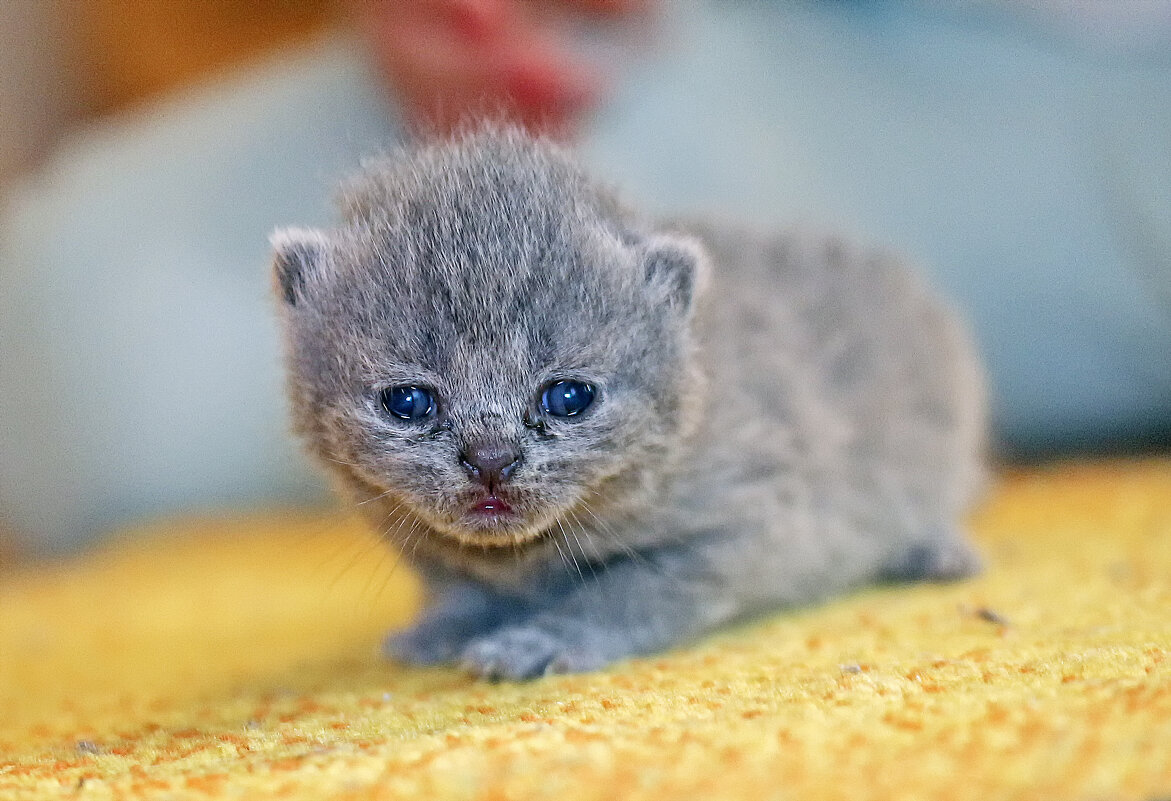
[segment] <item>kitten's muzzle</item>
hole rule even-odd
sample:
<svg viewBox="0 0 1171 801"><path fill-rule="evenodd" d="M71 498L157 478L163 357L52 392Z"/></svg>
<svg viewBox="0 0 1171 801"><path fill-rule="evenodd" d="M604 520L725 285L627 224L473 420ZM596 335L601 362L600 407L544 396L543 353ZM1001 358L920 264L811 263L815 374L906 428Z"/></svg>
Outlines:
<svg viewBox="0 0 1171 801"><path fill-rule="evenodd" d="M487 440L472 443L460 453L460 463L472 479L486 487L494 494L497 487L511 476L521 461L520 451L515 445L501 440Z"/></svg>

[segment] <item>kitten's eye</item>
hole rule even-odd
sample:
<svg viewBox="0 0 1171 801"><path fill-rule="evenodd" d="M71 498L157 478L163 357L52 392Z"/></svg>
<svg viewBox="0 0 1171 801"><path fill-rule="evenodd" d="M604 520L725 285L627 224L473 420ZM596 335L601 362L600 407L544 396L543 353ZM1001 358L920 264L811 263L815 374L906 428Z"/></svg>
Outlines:
<svg viewBox="0 0 1171 801"><path fill-rule="evenodd" d="M588 384L582 382L570 380L562 380L549 385L544 391L541 398L542 405L546 412L556 417L571 417L579 414L591 405L595 396L595 389Z"/></svg>
<svg viewBox="0 0 1171 801"><path fill-rule="evenodd" d="M382 407L388 413L401 419L417 421L424 419L432 414L435 408L435 402L430 392L417 386L397 386L380 390L379 397Z"/></svg>

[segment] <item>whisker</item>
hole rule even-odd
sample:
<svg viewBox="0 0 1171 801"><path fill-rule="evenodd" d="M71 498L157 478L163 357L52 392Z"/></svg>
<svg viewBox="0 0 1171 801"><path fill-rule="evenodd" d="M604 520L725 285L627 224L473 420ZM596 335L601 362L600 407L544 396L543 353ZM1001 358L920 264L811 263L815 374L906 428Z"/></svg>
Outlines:
<svg viewBox="0 0 1171 801"><path fill-rule="evenodd" d="M585 579L579 563L571 545L568 540L568 536L565 527L559 518L557 524L566 547L572 565L584 587Z"/></svg>
<svg viewBox="0 0 1171 801"><path fill-rule="evenodd" d="M383 516L377 525L372 528L372 542L367 544L365 548L360 548L344 567L334 577L328 585L328 590L332 590L346 573L350 570L377 545L383 545L383 539L388 531L381 529L401 506L401 501Z"/></svg>
<svg viewBox="0 0 1171 801"><path fill-rule="evenodd" d="M577 533L576 529L581 529L589 540L588 533L571 509L568 513L571 519L569 531L573 536L575 542L584 559L593 579L596 585L597 579L597 573L594 567L593 560L590 559ZM579 567L579 574L581 572Z"/></svg>
<svg viewBox="0 0 1171 801"><path fill-rule="evenodd" d="M572 575L569 571L570 563L565 553L556 537L552 537L550 538L558 552L562 562L566 570L567 574ZM558 523L559 527L560 523Z"/></svg>
<svg viewBox="0 0 1171 801"><path fill-rule="evenodd" d="M414 539L411 551L412 560L416 555L419 547L425 537L421 536ZM415 531L414 526L407 534L407 540L410 541L413 536Z"/></svg>
<svg viewBox="0 0 1171 801"><path fill-rule="evenodd" d="M372 604L366 601L367 595L373 585L375 580L381 571L391 550L384 545L378 560L366 581L358 597L358 600L365 608L368 618Z"/></svg>
<svg viewBox="0 0 1171 801"><path fill-rule="evenodd" d="M616 545L626 555L637 561L640 560L646 560L644 556L626 542L619 533L614 530L610 524L600 517L589 507L588 503L584 503L579 507L590 516L595 522L600 532Z"/></svg>
<svg viewBox="0 0 1171 801"><path fill-rule="evenodd" d="M363 500L356 502L355 506L363 506L386 497L392 493L394 489L388 489L379 494ZM395 508L396 509L403 503L400 501Z"/></svg>
<svg viewBox="0 0 1171 801"><path fill-rule="evenodd" d="M317 564L312 575L315 580L321 579L327 567L336 560L340 559L348 552L358 544L348 540L337 544ZM335 525L344 518L342 513L338 512L334 521L323 521L313 528L316 530L302 534L300 545L305 546L311 538L328 536L329 525ZM369 532L363 531L367 535Z"/></svg>
<svg viewBox="0 0 1171 801"><path fill-rule="evenodd" d="M344 576L351 570L376 547L382 546L383 544L377 535L373 535L364 547L357 548L355 553L346 564L334 577L327 586L327 592L332 592Z"/></svg>
<svg viewBox="0 0 1171 801"><path fill-rule="evenodd" d="M362 590L358 597L359 602L364 604L368 619L372 604L366 602L366 598L373 582L382 568L391 549L386 541L392 529L397 533L404 523L406 519L400 516L394 521L387 524L388 519L397 511L397 507L386 514L375 531L375 539L382 548L382 552L374 569L363 586ZM397 559L391 568L391 575L397 565ZM386 580L384 580L381 586L385 586Z"/></svg>
<svg viewBox="0 0 1171 801"><path fill-rule="evenodd" d="M389 570L377 589L374 596L372 606L377 604L390 582L397 572L406 555L406 547L413 544L412 553L412 557L418 545L418 541L414 541L414 531L413 529L405 536L401 545L395 548L397 554L395 559Z"/></svg>
<svg viewBox="0 0 1171 801"><path fill-rule="evenodd" d="M606 536L608 540L616 545L622 553L641 566L658 576L676 583L681 581L679 577L666 572L661 565L650 559L644 554L634 548L614 529L591 509L587 501L583 503L579 507L593 519L597 524L599 532ZM591 495L596 496L601 495L595 489Z"/></svg>
<svg viewBox="0 0 1171 801"><path fill-rule="evenodd" d="M410 557L413 558L423 537L421 536L416 537L416 533L424 533L420 528L420 522L419 518L413 518L407 532L402 538L401 542L394 545L393 549L396 553L396 557L389 570L376 590L372 603L368 608L368 612L378 601L403 562L407 555L407 547L411 547ZM406 518L400 518L393 536L398 537Z"/></svg>

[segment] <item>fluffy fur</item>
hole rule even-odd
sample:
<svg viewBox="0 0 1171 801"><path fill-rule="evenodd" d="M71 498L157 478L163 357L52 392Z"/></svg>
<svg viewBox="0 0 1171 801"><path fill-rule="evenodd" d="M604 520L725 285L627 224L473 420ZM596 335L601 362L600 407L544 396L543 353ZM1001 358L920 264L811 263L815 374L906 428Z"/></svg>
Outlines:
<svg viewBox="0 0 1171 801"><path fill-rule="evenodd" d="M956 524L981 481L983 399L976 359L952 316L899 261L827 238L655 224L625 208L556 146L494 128L373 162L342 191L343 225L331 231L285 230L274 235L276 284L287 338L288 383L295 428L376 527L418 566L434 599L417 625L388 639L389 654L414 663L461 662L477 675L503 679L591 669L627 656L659 650L746 614L815 600L874 580L954 579L977 565ZM594 404L575 418L555 418L541 407L541 388L568 379L587 382L598 390ZM378 393L390 386L426 386L437 401L434 415L417 422L388 415ZM519 456L509 476L490 487L470 474L463 457L482 443L505 445ZM493 515L475 507L491 494L512 511Z"/></svg>

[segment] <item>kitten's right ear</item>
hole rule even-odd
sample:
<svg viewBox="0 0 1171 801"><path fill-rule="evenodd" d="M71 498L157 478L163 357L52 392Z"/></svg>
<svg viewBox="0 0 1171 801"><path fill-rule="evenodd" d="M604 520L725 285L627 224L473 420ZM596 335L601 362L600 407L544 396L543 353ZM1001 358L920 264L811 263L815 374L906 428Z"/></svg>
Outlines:
<svg viewBox="0 0 1171 801"><path fill-rule="evenodd" d="M319 271L328 245L328 240L325 234L317 230L297 228L277 229L269 238L274 251L274 274L281 296L288 305L296 307L308 279Z"/></svg>

